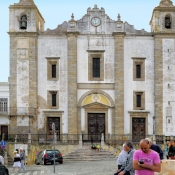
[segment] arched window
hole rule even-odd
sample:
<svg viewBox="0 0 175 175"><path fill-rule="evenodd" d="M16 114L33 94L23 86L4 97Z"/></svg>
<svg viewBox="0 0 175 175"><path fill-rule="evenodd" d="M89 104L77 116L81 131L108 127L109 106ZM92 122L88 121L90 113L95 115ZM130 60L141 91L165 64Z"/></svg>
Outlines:
<svg viewBox="0 0 175 175"><path fill-rule="evenodd" d="M165 28L167 29L171 29L171 16L170 15L166 15L165 18Z"/></svg>
<svg viewBox="0 0 175 175"><path fill-rule="evenodd" d="M22 15L20 21L20 29L25 30L27 29L27 16L26 15Z"/></svg>

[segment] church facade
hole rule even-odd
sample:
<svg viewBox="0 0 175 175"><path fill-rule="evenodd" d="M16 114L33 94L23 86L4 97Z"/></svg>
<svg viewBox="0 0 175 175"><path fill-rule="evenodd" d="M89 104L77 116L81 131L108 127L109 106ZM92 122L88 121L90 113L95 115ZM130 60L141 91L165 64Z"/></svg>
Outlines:
<svg viewBox="0 0 175 175"><path fill-rule="evenodd" d="M9 89L8 104L6 111L1 111L1 116L5 117L9 121L0 125L5 126L8 133L15 133L52 134L52 123L55 123L56 131L57 135L66 134L81 134L95 135L102 134L131 135L135 139L154 134L170 136L175 134L175 59L175 7L171 0L161 0L159 5L154 8L150 22L151 32L147 32L144 30L136 30L132 25L122 21L119 13L116 21L112 19L105 13L105 8L100 8L96 5L92 8L89 7L86 14L80 20L75 20L72 13L70 21L61 23L55 30L44 30L44 20L33 0L20 0L20 2L9 6L9 15L10 59L10 76L7 84ZM4 109L3 103L0 100L0 107Z"/></svg>

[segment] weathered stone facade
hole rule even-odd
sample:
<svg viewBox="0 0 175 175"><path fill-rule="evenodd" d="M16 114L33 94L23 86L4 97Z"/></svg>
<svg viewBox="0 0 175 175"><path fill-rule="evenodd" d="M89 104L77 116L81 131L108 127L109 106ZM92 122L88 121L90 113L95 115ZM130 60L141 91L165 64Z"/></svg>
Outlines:
<svg viewBox="0 0 175 175"><path fill-rule="evenodd" d="M8 133L21 133L26 134L30 132L34 134L47 134L51 133L51 121L58 119L57 134L94 134L98 133L111 134L139 136L142 137L153 134L162 135L168 135L175 134L175 130L173 126L175 123L174 89L175 83L174 75L175 71L175 61L173 61L175 56L175 8L170 0L161 0L159 6L154 9L150 23L151 27L151 33L144 30L137 30L131 25L126 22L122 22L119 14L117 20L112 20L105 13L105 8L99 9L96 4L93 9L87 8L87 13L80 20L75 20L73 14L70 21L60 24L56 29L52 30L48 29L44 32L44 20L33 0L20 0L20 2L10 6L10 23L9 27L10 45L10 66L9 89L9 106L11 110L7 115L9 124L14 126ZM139 126L138 119L145 123ZM92 116L96 117L92 122Z"/></svg>

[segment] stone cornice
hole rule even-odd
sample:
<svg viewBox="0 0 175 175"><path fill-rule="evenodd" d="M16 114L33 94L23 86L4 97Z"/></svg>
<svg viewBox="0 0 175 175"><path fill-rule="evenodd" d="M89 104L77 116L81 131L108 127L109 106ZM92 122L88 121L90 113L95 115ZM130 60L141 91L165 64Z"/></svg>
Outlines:
<svg viewBox="0 0 175 175"><path fill-rule="evenodd" d="M126 32L114 32L113 31L112 36L125 36L126 34Z"/></svg>
<svg viewBox="0 0 175 175"><path fill-rule="evenodd" d="M173 38L174 36L175 38L175 32L169 32L171 33L167 32L157 32L152 34L157 37L158 36L162 37L161 36L163 35L165 38L165 36Z"/></svg>
<svg viewBox="0 0 175 175"><path fill-rule="evenodd" d="M101 52L105 52L105 50L85 50L88 52L99 52L97 53Z"/></svg>
<svg viewBox="0 0 175 175"><path fill-rule="evenodd" d="M28 36L32 36L30 35L34 36L38 36L39 35L38 32L7 32L9 35L14 36L18 36L16 35L25 37Z"/></svg>
<svg viewBox="0 0 175 175"><path fill-rule="evenodd" d="M128 111L128 113L150 113L150 111L142 110L131 110L133 111Z"/></svg>
<svg viewBox="0 0 175 175"><path fill-rule="evenodd" d="M5 86L9 85L9 82L0 82L0 86Z"/></svg>
<svg viewBox="0 0 175 175"><path fill-rule="evenodd" d="M66 33L68 37L71 36L78 36L79 34L79 32L75 31L74 33L73 31L71 32L72 31Z"/></svg>

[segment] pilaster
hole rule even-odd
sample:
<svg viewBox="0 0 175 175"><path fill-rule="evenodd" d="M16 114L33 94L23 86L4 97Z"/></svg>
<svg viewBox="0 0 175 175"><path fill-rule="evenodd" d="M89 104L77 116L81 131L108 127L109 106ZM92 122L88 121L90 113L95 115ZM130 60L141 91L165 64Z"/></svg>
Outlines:
<svg viewBox="0 0 175 175"><path fill-rule="evenodd" d="M154 66L155 64L154 70L155 74L154 78L155 76L154 82L155 82L154 86L155 92L155 133L156 135L160 135L163 134L163 63L162 46L162 37L157 35L155 35L154 49L155 53L154 54L155 61Z"/></svg>
<svg viewBox="0 0 175 175"><path fill-rule="evenodd" d="M68 134L79 134L78 131L78 119L77 102L77 37L78 33L76 32L67 32L68 46Z"/></svg>
<svg viewBox="0 0 175 175"><path fill-rule="evenodd" d="M124 134L124 39L125 33L123 32L114 32L113 34L115 42L115 104L114 121L115 124L114 129L114 134Z"/></svg>

